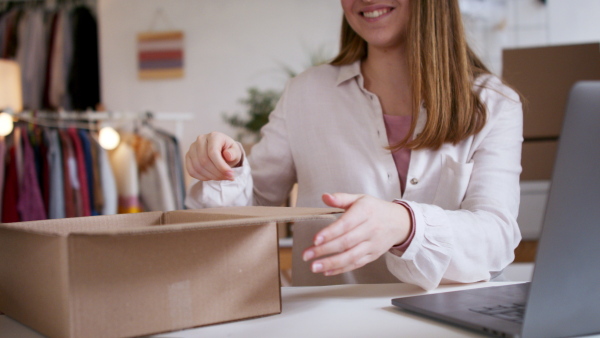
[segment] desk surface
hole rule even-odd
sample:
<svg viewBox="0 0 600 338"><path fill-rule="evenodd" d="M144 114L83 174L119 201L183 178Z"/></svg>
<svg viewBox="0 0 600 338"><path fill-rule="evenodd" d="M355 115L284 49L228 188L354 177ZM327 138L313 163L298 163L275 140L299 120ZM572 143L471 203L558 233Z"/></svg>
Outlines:
<svg viewBox="0 0 600 338"><path fill-rule="evenodd" d="M420 294L424 293L422 289L408 284L373 284L369 285L350 285L311 287L282 287L282 301L283 309L281 314L259 318L156 335L152 337L249 337L395 337L399 336L414 337L480 337L476 333L421 317L398 309L391 305L391 298ZM0 316L0 337L29 338L39 338L41 335L6 316ZM505 284L511 284L506 281L455 286L442 286L432 292L440 292Z"/></svg>
<svg viewBox="0 0 600 338"><path fill-rule="evenodd" d="M431 320L403 311L391 305L391 298L423 294L423 290L412 284L375 284L326 286L318 287L282 287L282 313L278 315L220 325L182 331L175 333L157 335L153 337L266 337L397 337L482 337L475 333ZM478 283L465 286L442 286L433 292L440 292L512 283Z"/></svg>

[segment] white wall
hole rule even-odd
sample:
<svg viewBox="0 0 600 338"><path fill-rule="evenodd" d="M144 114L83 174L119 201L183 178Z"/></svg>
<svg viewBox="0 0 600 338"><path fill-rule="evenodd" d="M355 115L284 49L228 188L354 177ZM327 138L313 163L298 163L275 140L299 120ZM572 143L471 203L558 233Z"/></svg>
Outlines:
<svg viewBox="0 0 600 338"><path fill-rule="evenodd" d="M282 89L287 78L281 70L282 63L300 71L308 66L310 53L321 49L331 57L337 52L340 24L342 13L338 0L221 0L217 1L197 0L98 0L101 64L102 100L108 110L118 110L166 112L192 112L197 117L186 125L181 143L184 152L198 134L216 130L226 132L232 136L236 133L223 121L221 113L243 112L238 102L245 95L247 87L256 86L265 89ZM157 30L181 30L185 32L184 63L185 75L183 79L143 81L137 78L136 34L151 29ZM164 128L169 129L170 125L166 123Z"/></svg>
<svg viewBox="0 0 600 338"><path fill-rule="evenodd" d="M285 64L302 71L308 64L310 53L322 49L331 57L337 52L339 29L342 11L338 0L97 0L100 31L101 73L103 102L109 110L121 110L167 112L192 112L196 118L186 124L181 142L184 152L198 134L218 130L235 136L235 131L222 121L222 112L243 112L237 101L245 96L247 87L258 86L264 89L281 89L286 79L279 64ZM485 24L469 26L474 46L494 71L501 73L501 48L508 48L593 41L600 41L600 0L548 0L546 6L538 0L485 0L491 2L504 3L505 23L500 29L484 32ZM137 79L136 34L150 29L163 30L177 29L185 31L185 78L172 80L141 81ZM166 129L174 129L167 122ZM162 9L163 15L156 15Z"/></svg>
<svg viewBox="0 0 600 338"><path fill-rule="evenodd" d="M596 42L600 41L600 1L596 0L553 0L549 2L549 39L551 44L563 44L579 42Z"/></svg>
<svg viewBox="0 0 600 338"><path fill-rule="evenodd" d="M600 0L547 0L545 4L538 0L459 0L470 5L469 9L477 9L477 5L487 4L487 11L481 10L480 16L489 18L497 21L499 17L504 17L504 24L489 23L467 18L466 23L472 46L493 71L500 75L502 66L502 48L513 48L568 44L600 41Z"/></svg>

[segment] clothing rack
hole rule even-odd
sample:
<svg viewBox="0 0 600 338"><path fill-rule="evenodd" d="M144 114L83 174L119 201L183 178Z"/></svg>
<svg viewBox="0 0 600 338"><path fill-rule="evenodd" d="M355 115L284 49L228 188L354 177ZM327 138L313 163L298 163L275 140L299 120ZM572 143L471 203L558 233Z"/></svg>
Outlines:
<svg viewBox="0 0 600 338"><path fill-rule="evenodd" d="M81 3L96 2L96 0L0 0L0 3L41 3L54 4L73 3L77 4Z"/></svg>
<svg viewBox="0 0 600 338"><path fill-rule="evenodd" d="M44 2L47 0L0 0L0 3L10 3L8 2L17 3L34 2Z"/></svg>
<svg viewBox="0 0 600 338"><path fill-rule="evenodd" d="M175 122L175 136L179 139L183 139L185 121L193 120L194 114L189 112L154 112L108 111L85 111L79 112L58 110L60 111L25 111L18 113L9 112L15 119L52 127L52 126L59 127L72 125L87 129L96 129L97 127L91 123L105 121L114 123L138 121L141 122L148 122L153 120L169 122Z"/></svg>
<svg viewBox="0 0 600 338"><path fill-rule="evenodd" d="M13 222L55 218L87 216L134 212L185 209L185 174L178 140L182 137L149 122L157 120L176 122L179 135L183 133L183 123L193 117L192 113L142 112L49 111L34 110L17 113L5 110L13 119L20 122L0 145L0 168L4 168L4 175L0 175L0 192L2 197L0 211L3 222ZM100 143L102 138L96 132L106 120L108 126L123 130L119 146L109 153Z"/></svg>
<svg viewBox="0 0 600 338"><path fill-rule="evenodd" d="M6 5L11 4L31 4L35 5L42 4L52 7L65 4L82 4L87 5L92 4L96 5L96 0L0 0L0 4Z"/></svg>

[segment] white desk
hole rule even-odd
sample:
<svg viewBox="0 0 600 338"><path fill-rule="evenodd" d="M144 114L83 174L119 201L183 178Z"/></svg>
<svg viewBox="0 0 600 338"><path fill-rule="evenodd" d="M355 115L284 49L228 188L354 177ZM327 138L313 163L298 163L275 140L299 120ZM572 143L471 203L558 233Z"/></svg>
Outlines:
<svg viewBox="0 0 600 338"><path fill-rule="evenodd" d="M152 337L299 337L425 337L479 337L478 334L411 314L391 306L391 298L421 294L423 290L415 286L407 284L377 284L375 285L351 285L312 287L282 287L283 310L281 314L259 318L156 335ZM0 316L0 337L23 338L39 338L41 335L6 316ZM506 284L511 282L479 283L470 285L452 286L443 286L432 292L439 292Z"/></svg>

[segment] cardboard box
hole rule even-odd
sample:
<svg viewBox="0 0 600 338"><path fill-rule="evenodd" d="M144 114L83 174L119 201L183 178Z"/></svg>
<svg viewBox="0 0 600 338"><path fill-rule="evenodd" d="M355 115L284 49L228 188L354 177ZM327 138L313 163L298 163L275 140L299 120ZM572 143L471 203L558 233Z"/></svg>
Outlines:
<svg viewBox="0 0 600 338"><path fill-rule="evenodd" d="M552 173L556 151L556 147L560 134L568 97L571 88L578 80L600 80L600 43L581 44L511 49L504 49L503 54L503 78L524 97L524 139L522 159L523 172L520 180L549 180Z"/></svg>
<svg viewBox="0 0 600 338"><path fill-rule="evenodd" d="M569 92L574 83L581 80L595 80L600 79L600 43L581 44L543 47L508 49L503 50L503 78L525 97L524 108L524 139L556 137L560 135L564 113Z"/></svg>
<svg viewBox="0 0 600 338"><path fill-rule="evenodd" d="M5 224L0 224L0 311L47 336L56 337L121 337L145 335L280 313L281 307L278 254L277 222L334 219L339 209L244 207L86 217Z"/></svg>
<svg viewBox="0 0 600 338"><path fill-rule="evenodd" d="M522 172L520 178L522 180L551 180L558 145L558 141L524 141L522 149Z"/></svg>

